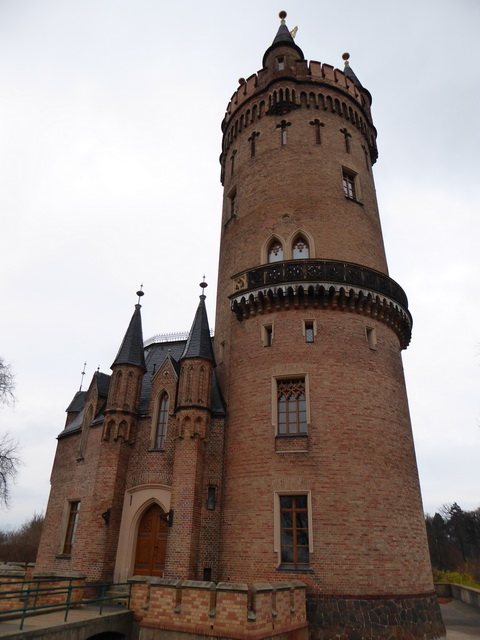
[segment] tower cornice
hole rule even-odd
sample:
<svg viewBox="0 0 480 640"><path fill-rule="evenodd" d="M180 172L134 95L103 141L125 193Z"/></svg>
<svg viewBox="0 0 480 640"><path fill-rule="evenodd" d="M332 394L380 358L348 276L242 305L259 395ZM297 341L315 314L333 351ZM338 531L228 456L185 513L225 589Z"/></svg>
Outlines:
<svg viewBox="0 0 480 640"><path fill-rule="evenodd" d="M234 117L237 111L254 97L266 92L272 85L280 81L289 81L299 84L311 84L336 89L354 99L362 110L365 117L371 125L370 104L369 93L357 85L342 71L330 65L316 61L298 61L300 69L295 74L279 72L273 74L264 69L250 76L240 84L239 88L233 94L226 108L226 114L222 123L222 130L224 130L229 120Z"/></svg>
<svg viewBox="0 0 480 640"><path fill-rule="evenodd" d="M230 296L232 310L240 321L254 315L300 307L311 307L356 312L376 319L390 326L396 332L402 349L407 347L411 338L412 318L408 308L407 296L399 284L385 274L358 264L329 260L310 259L300 261L296 260L273 263L244 271L232 277L235 290Z"/></svg>

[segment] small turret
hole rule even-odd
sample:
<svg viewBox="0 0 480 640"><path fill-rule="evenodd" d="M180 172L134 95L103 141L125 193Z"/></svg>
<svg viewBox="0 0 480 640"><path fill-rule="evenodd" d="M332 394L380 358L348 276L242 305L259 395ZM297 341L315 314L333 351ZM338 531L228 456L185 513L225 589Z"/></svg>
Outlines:
<svg viewBox="0 0 480 640"><path fill-rule="evenodd" d="M133 428L136 418L139 397L143 375L147 371L143 347L143 334L140 310L142 306L138 302L116 357L111 367L112 371L112 380L108 396L106 417L103 438L108 441L112 436L115 441L121 437L126 441L133 442ZM144 291L138 291L139 301Z"/></svg>
<svg viewBox="0 0 480 640"><path fill-rule="evenodd" d="M177 415L180 425L180 435L183 435L186 429L192 435L199 435L205 439L206 435L211 405L211 388L212 374L215 363L205 302L206 296L202 293L185 348L180 360L181 366L177 404ZM205 281L200 284L203 290L207 285Z"/></svg>

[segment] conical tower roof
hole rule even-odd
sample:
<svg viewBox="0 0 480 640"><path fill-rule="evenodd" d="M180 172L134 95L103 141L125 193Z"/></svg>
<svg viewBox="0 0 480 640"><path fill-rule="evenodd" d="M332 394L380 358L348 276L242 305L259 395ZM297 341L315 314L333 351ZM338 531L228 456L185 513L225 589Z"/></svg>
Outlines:
<svg viewBox="0 0 480 640"><path fill-rule="evenodd" d="M206 296L202 294L200 300L185 348L180 360L188 358L203 358L215 362L213 352L209 326L205 302Z"/></svg>
<svg viewBox="0 0 480 640"><path fill-rule="evenodd" d="M295 49L299 55L299 59L304 59L304 55L301 49L296 45L292 36L285 22L286 12L282 10L279 15L281 19L281 23L276 35L270 47L266 51L263 57L262 66L266 67L266 59L269 53L275 48L283 46L289 46Z"/></svg>
<svg viewBox="0 0 480 640"><path fill-rule="evenodd" d="M127 364L135 366L140 366L145 371L147 370L145 361L143 343L143 335L140 308L141 310L141 305L136 303L134 312L117 355L111 367L112 368L117 365L122 365Z"/></svg>

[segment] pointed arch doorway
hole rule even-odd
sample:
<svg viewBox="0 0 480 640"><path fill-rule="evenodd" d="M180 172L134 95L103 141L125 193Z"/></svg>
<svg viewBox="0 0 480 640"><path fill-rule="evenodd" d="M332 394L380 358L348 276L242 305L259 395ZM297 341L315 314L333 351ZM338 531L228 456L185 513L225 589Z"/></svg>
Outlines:
<svg viewBox="0 0 480 640"><path fill-rule="evenodd" d="M164 513L163 509L157 504L153 504L144 514L141 519L138 530L136 546L134 569L134 574L159 577L163 577L165 564L168 529L168 524L160 518Z"/></svg>

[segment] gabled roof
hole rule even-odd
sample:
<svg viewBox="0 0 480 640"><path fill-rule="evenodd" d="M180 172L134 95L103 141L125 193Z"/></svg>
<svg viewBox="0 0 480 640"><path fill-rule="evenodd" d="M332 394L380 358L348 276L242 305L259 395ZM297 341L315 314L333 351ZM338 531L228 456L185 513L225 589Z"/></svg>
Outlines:
<svg viewBox="0 0 480 640"><path fill-rule="evenodd" d="M205 303L206 295L201 295L200 300L184 351L180 358L180 361L187 358L203 358L215 362L212 348L212 344Z"/></svg>
<svg viewBox="0 0 480 640"><path fill-rule="evenodd" d="M111 367L118 365L127 364L141 367L146 371L143 343L143 336L140 310L142 305L136 304L134 313L132 317L126 333L118 353Z"/></svg>
<svg viewBox="0 0 480 640"><path fill-rule="evenodd" d="M82 410L85 405L86 398L87 394L87 391L78 391L73 398L66 410L67 413L78 412Z"/></svg>
<svg viewBox="0 0 480 640"><path fill-rule="evenodd" d="M100 397L107 398L108 396L109 389L111 377L110 375L99 372L96 372L95 376L96 380L98 396Z"/></svg>

